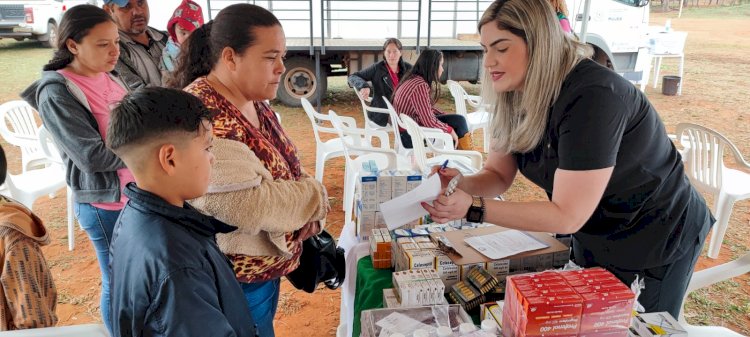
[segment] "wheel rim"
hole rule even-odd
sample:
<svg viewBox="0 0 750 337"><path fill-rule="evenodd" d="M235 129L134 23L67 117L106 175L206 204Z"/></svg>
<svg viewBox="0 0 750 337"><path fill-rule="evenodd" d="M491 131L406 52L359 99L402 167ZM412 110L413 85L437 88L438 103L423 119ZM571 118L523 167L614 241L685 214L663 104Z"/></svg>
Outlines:
<svg viewBox="0 0 750 337"><path fill-rule="evenodd" d="M56 32L56 28L54 25L50 25L49 30L49 44L54 47L56 46L57 35Z"/></svg>
<svg viewBox="0 0 750 337"><path fill-rule="evenodd" d="M315 81L315 74L306 68L301 67L297 67L288 71L284 84L286 92L291 96L298 99L310 97L317 90L317 81Z"/></svg>

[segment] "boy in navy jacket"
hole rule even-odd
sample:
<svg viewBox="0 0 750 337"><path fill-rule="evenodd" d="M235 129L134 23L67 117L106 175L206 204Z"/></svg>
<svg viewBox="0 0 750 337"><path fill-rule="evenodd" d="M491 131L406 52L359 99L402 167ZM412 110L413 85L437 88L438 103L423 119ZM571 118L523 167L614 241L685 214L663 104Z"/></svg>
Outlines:
<svg viewBox="0 0 750 337"><path fill-rule="evenodd" d="M107 136L108 146L123 160L134 175L136 183L127 185L125 193L130 199L115 225L111 247L111 306L113 334L117 336L255 336L255 327L245 299L228 260L215 244L215 234L230 232L236 228L197 211L185 201L203 195L208 187L213 157L210 151L212 139L210 115L199 99L183 91L161 88L143 88L129 95L113 110Z"/></svg>

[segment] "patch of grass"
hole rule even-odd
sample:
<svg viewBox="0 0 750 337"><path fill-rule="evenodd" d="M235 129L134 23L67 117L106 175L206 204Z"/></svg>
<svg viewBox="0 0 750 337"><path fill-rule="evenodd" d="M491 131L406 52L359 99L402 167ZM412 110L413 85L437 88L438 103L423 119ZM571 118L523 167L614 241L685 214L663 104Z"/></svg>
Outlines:
<svg viewBox="0 0 750 337"><path fill-rule="evenodd" d="M746 327L742 326L742 320L750 314L750 302L741 295L741 290L742 284L736 279L731 279L716 284L710 287L694 291L688 296L685 306L685 312L686 318L690 324L705 325L735 326L740 323L739 329L733 328L735 330L747 334Z"/></svg>
<svg viewBox="0 0 750 337"><path fill-rule="evenodd" d="M716 18L720 17L723 19L745 19L750 17L750 4L741 4L743 5L727 6L709 6L703 5L700 7L690 6L692 7L683 7L682 18ZM658 6L651 6L654 8Z"/></svg>
<svg viewBox="0 0 750 337"><path fill-rule="evenodd" d="M52 49L48 48L43 48L38 42L32 41L28 41L18 42L14 40L4 39L0 41L0 71L3 75L3 85L0 91L0 102L19 99L18 94L34 81L40 77L43 65L47 63L52 55Z"/></svg>

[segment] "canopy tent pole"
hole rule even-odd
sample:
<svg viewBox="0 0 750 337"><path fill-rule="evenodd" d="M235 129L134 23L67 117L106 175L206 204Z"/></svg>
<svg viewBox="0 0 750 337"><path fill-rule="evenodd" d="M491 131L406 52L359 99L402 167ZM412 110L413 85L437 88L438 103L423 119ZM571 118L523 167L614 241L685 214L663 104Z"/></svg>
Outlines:
<svg viewBox="0 0 750 337"><path fill-rule="evenodd" d="M582 22L581 33L580 31L581 37L580 35L581 43L585 44L587 40L587 31L590 13L590 10L591 0L585 0L584 7Z"/></svg>

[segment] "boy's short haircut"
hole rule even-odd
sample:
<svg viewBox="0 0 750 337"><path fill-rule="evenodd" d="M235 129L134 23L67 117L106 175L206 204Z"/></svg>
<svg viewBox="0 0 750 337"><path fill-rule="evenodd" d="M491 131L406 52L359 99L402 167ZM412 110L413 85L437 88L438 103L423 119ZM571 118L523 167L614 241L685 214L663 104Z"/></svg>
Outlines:
<svg viewBox="0 0 750 337"><path fill-rule="evenodd" d="M7 174L7 161L4 150L1 145L0 147L0 185L1 185L5 182Z"/></svg>
<svg viewBox="0 0 750 337"><path fill-rule="evenodd" d="M157 87L140 88L126 96L112 111L107 134L107 145L112 151L121 156L127 153L130 148L141 146L159 139L164 139L176 133L193 133L198 136L204 122L213 118L213 113L206 108L200 99L188 93L181 90Z"/></svg>

